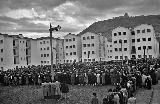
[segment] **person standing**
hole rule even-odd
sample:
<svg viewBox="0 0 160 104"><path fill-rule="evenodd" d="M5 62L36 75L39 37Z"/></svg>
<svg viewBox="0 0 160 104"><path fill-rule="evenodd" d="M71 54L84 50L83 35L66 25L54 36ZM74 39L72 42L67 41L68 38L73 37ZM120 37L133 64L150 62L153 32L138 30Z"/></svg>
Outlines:
<svg viewBox="0 0 160 104"><path fill-rule="evenodd" d="M136 99L133 95L132 93L130 97L128 100L127 104L136 104Z"/></svg>

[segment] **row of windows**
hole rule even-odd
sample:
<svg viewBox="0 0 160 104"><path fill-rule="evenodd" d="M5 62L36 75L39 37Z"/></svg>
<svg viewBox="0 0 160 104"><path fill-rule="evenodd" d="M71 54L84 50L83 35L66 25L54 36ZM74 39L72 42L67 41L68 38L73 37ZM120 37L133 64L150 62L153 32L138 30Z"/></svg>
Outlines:
<svg viewBox="0 0 160 104"><path fill-rule="evenodd" d="M138 58L141 58L145 56L143 55L138 55ZM148 55L150 59L151 57L152 59L152 55ZM134 58L136 58L136 56L134 55L131 56ZM146 55L145 55L146 58L148 56Z"/></svg>
<svg viewBox="0 0 160 104"><path fill-rule="evenodd" d="M143 29L142 31L138 30L137 29L137 34L142 33L146 33L151 32L151 29Z"/></svg>
<svg viewBox="0 0 160 104"><path fill-rule="evenodd" d="M86 36L88 37L83 37L83 40L87 40L94 39L94 36Z"/></svg>
<svg viewBox="0 0 160 104"><path fill-rule="evenodd" d="M20 43L24 42L23 43L26 41L20 41Z"/></svg>
<svg viewBox="0 0 160 104"><path fill-rule="evenodd" d="M152 46L148 46L147 49L152 49ZM143 46L143 49L146 49L146 46ZM138 50L141 50L141 47L138 47Z"/></svg>
<svg viewBox="0 0 160 104"><path fill-rule="evenodd" d="M90 44L83 44L83 47L92 47L90 46L94 47L94 43Z"/></svg>
<svg viewBox="0 0 160 104"><path fill-rule="evenodd" d="M71 38L73 39L66 39L66 43L67 42L75 41L75 38Z"/></svg>
<svg viewBox="0 0 160 104"><path fill-rule="evenodd" d="M146 38L142 38L142 41L146 41L147 39ZM137 42L140 42L141 41L140 37L138 40L137 38ZM133 44L135 41L135 39L132 39ZM151 41L151 38L148 38L148 41Z"/></svg>
<svg viewBox="0 0 160 104"><path fill-rule="evenodd" d="M124 56L125 59L128 59L128 56ZM115 59L118 59L118 56L115 56ZM121 59L124 57L120 56L120 60Z"/></svg>
<svg viewBox="0 0 160 104"><path fill-rule="evenodd" d="M122 40L119 40L119 43L122 43ZM127 43L127 40L124 40L124 43ZM118 41L114 41L115 45L117 42Z"/></svg>
<svg viewBox="0 0 160 104"><path fill-rule="evenodd" d="M93 53L91 54L95 54L95 51L89 51L88 50L88 54ZM87 52L84 52L85 56L87 53Z"/></svg>
<svg viewBox="0 0 160 104"><path fill-rule="evenodd" d="M108 54L110 52L112 52L112 50L108 50Z"/></svg>
<svg viewBox="0 0 160 104"><path fill-rule="evenodd" d="M112 56L108 56L108 58L112 58Z"/></svg>
<svg viewBox="0 0 160 104"><path fill-rule="evenodd" d="M118 51L118 48L115 48L115 51ZM122 51L122 48L119 48L119 51ZM127 48L124 48L124 51L127 51Z"/></svg>
<svg viewBox="0 0 160 104"><path fill-rule="evenodd" d="M72 60L66 60L67 64L69 62L72 62Z"/></svg>
<svg viewBox="0 0 160 104"><path fill-rule="evenodd" d="M69 46L66 46L66 49L71 48L75 48L75 45L71 46L73 45Z"/></svg>
<svg viewBox="0 0 160 104"><path fill-rule="evenodd" d="M126 35L126 32L117 32L119 33L114 33L114 36L120 35L124 34L122 35Z"/></svg>
<svg viewBox="0 0 160 104"><path fill-rule="evenodd" d="M49 57L49 54L41 54L41 57Z"/></svg>
<svg viewBox="0 0 160 104"><path fill-rule="evenodd" d="M112 45L107 45L108 48L109 46L112 47Z"/></svg>
<svg viewBox="0 0 160 104"><path fill-rule="evenodd" d="M49 50L49 47L45 47L47 48L40 48L41 52L43 50Z"/></svg>
<svg viewBox="0 0 160 104"><path fill-rule="evenodd" d="M45 63L49 63L49 61L41 61L41 64Z"/></svg>
<svg viewBox="0 0 160 104"><path fill-rule="evenodd" d="M84 62L88 62L86 61L90 62L93 61L94 63L95 59L84 59Z"/></svg>
<svg viewBox="0 0 160 104"><path fill-rule="evenodd" d="M42 41L44 42L40 42L40 44L45 44L50 42L48 41Z"/></svg>
<svg viewBox="0 0 160 104"><path fill-rule="evenodd" d="M70 52L70 54L68 53L66 53L66 56L71 55L76 55L76 52Z"/></svg>

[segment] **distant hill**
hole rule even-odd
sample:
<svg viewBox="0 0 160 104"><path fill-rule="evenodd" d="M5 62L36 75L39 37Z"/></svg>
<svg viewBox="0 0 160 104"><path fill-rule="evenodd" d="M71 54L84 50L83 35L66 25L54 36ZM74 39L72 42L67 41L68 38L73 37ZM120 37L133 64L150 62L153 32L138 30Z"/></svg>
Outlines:
<svg viewBox="0 0 160 104"><path fill-rule="evenodd" d="M111 33L112 29L113 29L119 26L130 28L134 28L134 27L139 25L142 24L148 24L153 25L156 32L156 33L160 33L160 15L155 15L141 16L129 17L127 13L126 12L124 16L116 17L115 18L102 21L99 21L94 23L84 30L77 35L81 35L87 32L97 33L101 33L107 37L108 37L109 40L111 40Z"/></svg>

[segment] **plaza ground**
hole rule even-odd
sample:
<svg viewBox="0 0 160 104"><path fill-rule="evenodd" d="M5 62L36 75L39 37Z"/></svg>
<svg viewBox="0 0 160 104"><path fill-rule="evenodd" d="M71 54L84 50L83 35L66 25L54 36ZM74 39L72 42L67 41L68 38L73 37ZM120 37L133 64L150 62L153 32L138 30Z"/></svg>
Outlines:
<svg viewBox="0 0 160 104"><path fill-rule="evenodd" d="M101 103L104 97L106 97L108 89L111 88L113 89L113 86L69 86L70 90L70 91L68 94L68 99L66 100L57 101L53 99L45 100L43 99L43 95L41 86L19 86L13 87L5 86L7 87L1 86L0 87L0 104L90 104L91 99L92 97L92 93L95 92L96 92ZM153 90L139 89L137 92L136 96L137 100L137 104L149 104L150 101L152 102L150 104L160 104L157 102L160 102L160 82L158 85L154 85L153 88ZM152 96L153 93L153 98L151 98Z"/></svg>

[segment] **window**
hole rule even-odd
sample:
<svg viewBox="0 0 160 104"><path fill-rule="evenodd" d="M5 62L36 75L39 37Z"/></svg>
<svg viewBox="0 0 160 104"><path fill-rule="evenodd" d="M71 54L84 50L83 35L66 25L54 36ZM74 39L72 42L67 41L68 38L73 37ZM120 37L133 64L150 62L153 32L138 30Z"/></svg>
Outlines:
<svg viewBox="0 0 160 104"><path fill-rule="evenodd" d="M49 41L46 42L49 43Z"/></svg>
<svg viewBox="0 0 160 104"><path fill-rule="evenodd" d="M68 46L66 46L66 49L68 49Z"/></svg>
<svg viewBox="0 0 160 104"><path fill-rule="evenodd" d="M1 58L1 62L3 62L3 58Z"/></svg>
<svg viewBox="0 0 160 104"><path fill-rule="evenodd" d="M114 41L114 43L117 43L117 41Z"/></svg>
<svg viewBox="0 0 160 104"><path fill-rule="evenodd" d="M87 44L88 47L90 47L90 44Z"/></svg>
<svg viewBox="0 0 160 104"><path fill-rule="evenodd" d="M128 59L128 56L125 56L125 59Z"/></svg>
<svg viewBox="0 0 160 104"><path fill-rule="evenodd" d="M146 46L143 46L143 49L146 49Z"/></svg>
<svg viewBox="0 0 160 104"><path fill-rule="evenodd" d="M84 40L86 40L84 36L83 39Z"/></svg>
<svg viewBox="0 0 160 104"><path fill-rule="evenodd" d="M147 29L147 32L151 32L151 29Z"/></svg>
<svg viewBox="0 0 160 104"><path fill-rule="evenodd" d="M119 35L121 35L121 32L118 32Z"/></svg>
<svg viewBox="0 0 160 104"><path fill-rule="evenodd" d="M86 47L86 44L83 44L83 47Z"/></svg>
<svg viewBox="0 0 160 104"><path fill-rule="evenodd" d="M141 58L141 55L138 55L138 58Z"/></svg>
<svg viewBox="0 0 160 104"><path fill-rule="evenodd" d="M84 62L88 61L86 60L88 59L84 59Z"/></svg>
<svg viewBox="0 0 160 104"><path fill-rule="evenodd" d="M22 61L22 56L21 59Z"/></svg>
<svg viewBox="0 0 160 104"><path fill-rule="evenodd" d="M75 48L75 45L73 45L73 48Z"/></svg>
<svg viewBox="0 0 160 104"><path fill-rule="evenodd" d="M137 34L140 33L140 30L137 30Z"/></svg>
<svg viewBox="0 0 160 104"><path fill-rule="evenodd" d="M152 49L152 46L148 46L148 49Z"/></svg>
<svg viewBox="0 0 160 104"><path fill-rule="evenodd" d="M73 38L73 41L75 41L75 38Z"/></svg>
<svg viewBox="0 0 160 104"><path fill-rule="evenodd" d="M118 56L115 56L115 59L118 59Z"/></svg>
<svg viewBox="0 0 160 104"><path fill-rule="evenodd" d="M39 49L42 50L42 48Z"/></svg>
<svg viewBox="0 0 160 104"><path fill-rule="evenodd" d="M124 51L127 51L127 48L124 48Z"/></svg>
<svg viewBox="0 0 160 104"><path fill-rule="evenodd" d="M69 47L72 48L72 45Z"/></svg>
<svg viewBox="0 0 160 104"><path fill-rule="evenodd" d="M68 54L69 53L66 53L66 57Z"/></svg>
<svg viewBox="0 0 160 104"><path fill-rule="evenodd" d="M43 57L43 54L41 54L41 57Z"/></svg>
<svg viewBox="0 0 160 104"><path fill-rule="evenodd" d="M143 41L146 41L146 38L142 38Z"/></svg>
<svg viewBox="0 0 160 104"><path fill-rule="evenodd" d="M120 38L119 43L122 43L122 40Z"/></svg>
<svg viewBox="0 0 160 104"><path fill-rule="evenodd" d="M92 47L94 47L94 43L92 43Z"/></svg>
<svg viewBox="0 0 160 104"><path fill-rule="evenodd" d="M46 50L46 48L43 49Z"/></svg>
<svg viewBox="0 0 160 104"><path fill-rule="evenodd" d="M141 31L143 32L141 33L145 33L145 29Z"/></svg>
<svg viewBox="0 0 160 104"><path fill-rule="evenodd" d="M70 38L69 41L72 41Z"/></svg>
<svg viewBox="0 0 160 104"><path fill-rule="evenodd" d="M109 51L112 52L112 50Z"/></svg>
<svg viewBox="0 0 160 104"><path fill-rule="evenodd" d="M90 39L88 35L87 40L89 40Z"/></svg>
<svg viewBox="0 0 160 104"><path fill-rule="evenodd" d="M114 33L114 36L117 36L117 33Z"/></svg>
<svg viewBox="0 0 160 104"><path fill-rule="evenodd" d="M86 52L83 53L86 54Z"/></svg>
<svg viewBox="0 0 160 104"><path fill-rule="evenodd" d="M132 43L135 43L135 39L132 39Z"/></svg>
<svg viewBox="0 0 160 104"><path fill-rule="evenodd" d="M127 43L127 40L124 40L124 43Z"/></svg>
<svg viewBox="0 0 160 104"><path fill-rule="evenodd" d="M94 39L94 36L91 36L91 39Z"/></svg>
<svg viewBox="0 0 160 104"><path fill-rule="evenodd" d="M141 50L141 47L138 47L138 50Z"/></svg>
<svg viewBox="0 0 160 104"><path fill-rule="evenodd" d="M3 40L0 40L0 43L3 43Z"/></svg>
<svg viewBox="0 0 160 104"><path fill-rule="evenodd" d="M46 57L46 54L44 54L44 57Z"/></svg>
<svg viewBox="0 0 160 104"><path fill-rule="evenodd" d="M93 63L95 60L96 59L92 59Z"/></svg>
<svg viewBox="0 0 160 104"><path fill-rule="evenodd" d="M43 61L40 62L43 64Z"/></svg>
<svg viewBox="0 0 160 104"><path fill-rule="evenodd" d="M43 62L46 63L46 61Z"/></svg>
<svg viewBox="0 0 160 104"><path fill-rule="evenodd" d="M112 47L112 45L109 46Z"/></svg>
<svg viewBox="0 0 160 104"><path fill-rule="evenodd" d="M118 51L117 47L116 49L115 47L115 51Z"/></svg>
<svg viewBox="0 0 160 104"><path fill-rule="evenodd" d="M49 50L49 47L47 47L47 50Z"/></svg>
<svg viewBox="0 0 160 104"><path fill-rule="evenodd" d="M39 43L42 44L42 42Z"/></svg>
<svg viewBox="0 0 160 104"><path fill-rule="evenodd" d="M92 50L92 54L95 54L94 50L93 52Z"/></svg>
<svg viewBox="0 0 160 104"><path fill-rule="evenodd" d="M66 39L66 42L68 42L68 39Z"/></svg>
<svg viewBox="0 0 160 104"><path fill-rule="evenodd" d="M123 32L123 35L126 35L126 32Z"/></svg>
<svg viewBox="0 0 160 104"><path fill-rule="evenodd" d="M131 35L135 35L135 32L133 31L132 30Z"/></svg>
<svg viewBox="0 0 160 104"><path fill-rule="evenodd" d="M90 59L88 59L88 62L92 60Z"/></svg>
<svg viewBox="0 0 160 104"><path fill-rule="evenodd" d="M109 53L109 50L108 51Z"/></svg>
<svg viewBox="0 0 160 104"><path fill-rule="evenodd" d="M3 53L3 49L1 49L1 53Z"/></svg>
<svg viewBox="0 0 160 104"><path fill-rule="evenodd" d="M122 48L119 48L119 51L122 51Z"/></svg>
<svg viewBox="0 0 160 104"><path fill-rule="evenodd" d="M73 55L76 55L76 52L73 52Z"/></svg>
<svg viewBox="0 0 160 104"><path fill-rule="evenodd" d="M47 54L47 57L49 57L49 54Z"/></svg>
<svg viewBox="0 0 160 104"><path fill-rule="evenodd" d="M112 56L109 57L112 58Z"/></svg>
<svg viewBox="0 0 160 104"><path fill-rule="evenodd" d="M20 42L21 44L21 41Z"/></svg>
<svg viewBox="0 0 160 104"><path fill-rule="evenodd" d="M72 55L72 52L70 52L70 55Z"/></svg>
<svg viewBox="0 0 160 104"><path fill-rule="evenodd" d="M151 38L148 38L148 41L151 41Z"/></svg>
<svg viewBox="0 0 160 104"><path fill-rule="evenodd" d="M43 44L45 44L45 41L43 41Z"/></svg>
<svg viewBox="0 0 160 104"><path fill-rule="evenodd" d="M137 39L137 42L140 42L140 39Z"/></svg>
<svg viewBox="0 0 160 104"><path fill-rule="evenodd" d="M120 55L120 59L123 59L122 55L121 57Z"/></svg>

